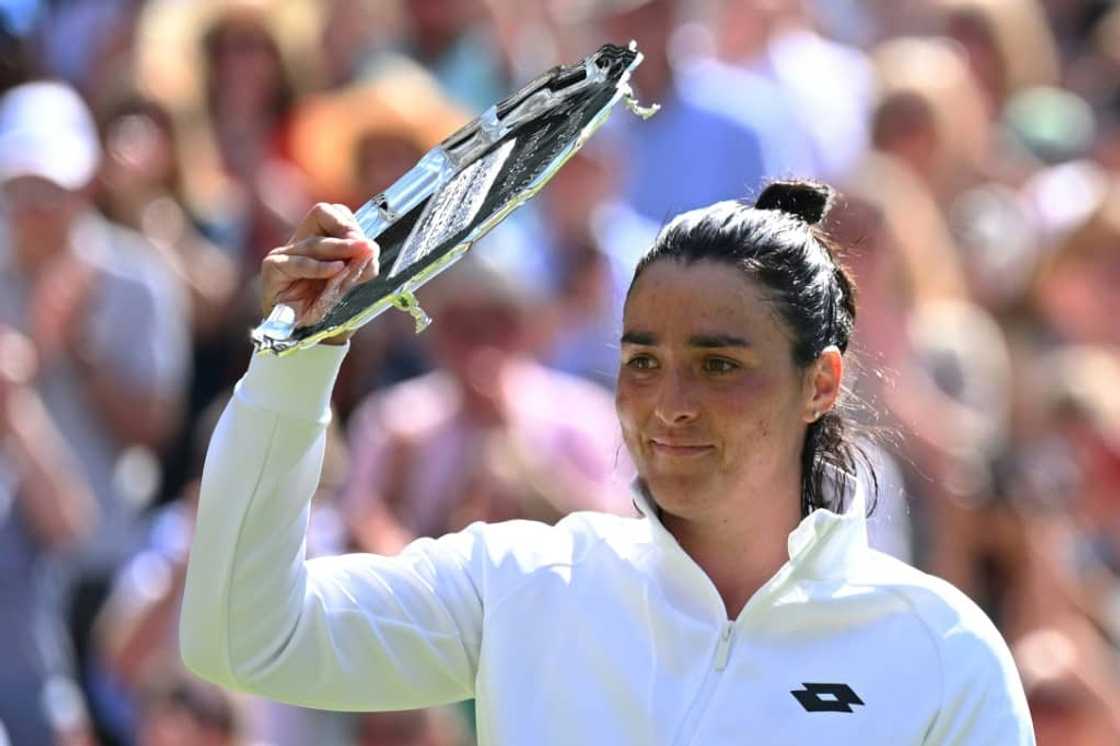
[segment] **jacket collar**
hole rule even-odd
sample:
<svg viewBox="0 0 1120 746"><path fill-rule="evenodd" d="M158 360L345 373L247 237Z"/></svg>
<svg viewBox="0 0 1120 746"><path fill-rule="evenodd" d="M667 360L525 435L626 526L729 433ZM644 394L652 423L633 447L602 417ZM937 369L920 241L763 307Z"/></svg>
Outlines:
<svg viewBox="0 0 1120 746"><path fill-rule="evenodd" d="M803 519L789 535L787 543L790 561L782 571L805 578L823 579L842 579L868 548L865 489L861 480L838 469L831 469L830 474L832 480L844 480L849 487L848 505L842 514L826 509L817 509ZM640 480L632 482L633 499L636 507L649 523L654 542L663 550L686 556L674 537L661 523L654 500L641 485Z"/></svg>

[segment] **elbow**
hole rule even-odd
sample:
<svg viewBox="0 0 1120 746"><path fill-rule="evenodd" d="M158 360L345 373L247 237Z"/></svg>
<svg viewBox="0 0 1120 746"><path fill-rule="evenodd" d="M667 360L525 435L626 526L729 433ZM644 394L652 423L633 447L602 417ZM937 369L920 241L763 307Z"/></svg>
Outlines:
<svg viewBox="0 0 1120 746"><path fill-rule="evenodd" d="M216 633L215 620L206 618L193 610L188 593L184 598L179 624L179 652L182 663L190 672L202 679L229 688L239 688L232 674L222 636Z"/></svg>
<svg viewBox="0 0 1120 746"><path fill-rule="evenodd" d="M189 671L203 679L213 680L214 661L215 655L210 642L197 631L197 626L190 617L186 604L184 601L183 613L179 621L179 651L182 662Z"/></svg>
<svg viewBox="0 0 1120 746"><path fill-rule="evenodd" d="M191 673L206 681L231 688L235 687L227 666L222 664L222 656L218 645L204 634L200 634L186 618L180 620L179 649L182 662Z"/></svg>

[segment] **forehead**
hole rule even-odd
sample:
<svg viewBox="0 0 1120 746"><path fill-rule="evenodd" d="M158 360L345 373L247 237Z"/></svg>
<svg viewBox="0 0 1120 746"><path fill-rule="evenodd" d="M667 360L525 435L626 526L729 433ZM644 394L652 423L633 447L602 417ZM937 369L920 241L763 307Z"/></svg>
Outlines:
<svg viewBox="0 0 1120 746"><path fill-rule="evenodd" d="M744 335L756 342L783 337L782 328L763 287L743 274L739 269L731 265L708 261L687 264L670 260L662 260L651 265L639 276L628 298L624 312L624 330L651 332L670 340L697 334L731 334Z"/></svg>

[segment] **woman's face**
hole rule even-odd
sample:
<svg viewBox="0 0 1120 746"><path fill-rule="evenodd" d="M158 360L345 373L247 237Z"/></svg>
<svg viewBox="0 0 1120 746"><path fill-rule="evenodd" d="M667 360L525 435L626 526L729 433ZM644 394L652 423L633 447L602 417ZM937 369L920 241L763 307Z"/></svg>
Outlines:
<svg viewBox="0 0 1120 746"><path fill-rule="evenodd" d="M805 427L814 402L810 377L793 362L791 337L760 286L729 265L706 261L688 265L665 259L648 267L637 280L626 303L616 403L624 438L638 470L662 509L685 518L702 513L710 505L727 504L726 496L788 483L789 475L797 475Z"/></svg>

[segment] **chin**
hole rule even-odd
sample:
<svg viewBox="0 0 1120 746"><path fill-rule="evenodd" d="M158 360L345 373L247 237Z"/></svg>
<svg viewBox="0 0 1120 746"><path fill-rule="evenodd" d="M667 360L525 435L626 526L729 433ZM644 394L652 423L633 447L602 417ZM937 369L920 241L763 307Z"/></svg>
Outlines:
<svg viewBox="0 0 1120 746"><path fill-rule="evenodd" d="M686 515L701 504L706 503L713 486L713 476L710 470L687 473L656 470L642 474L641 478L659 508L676 515Z"/></svg>

